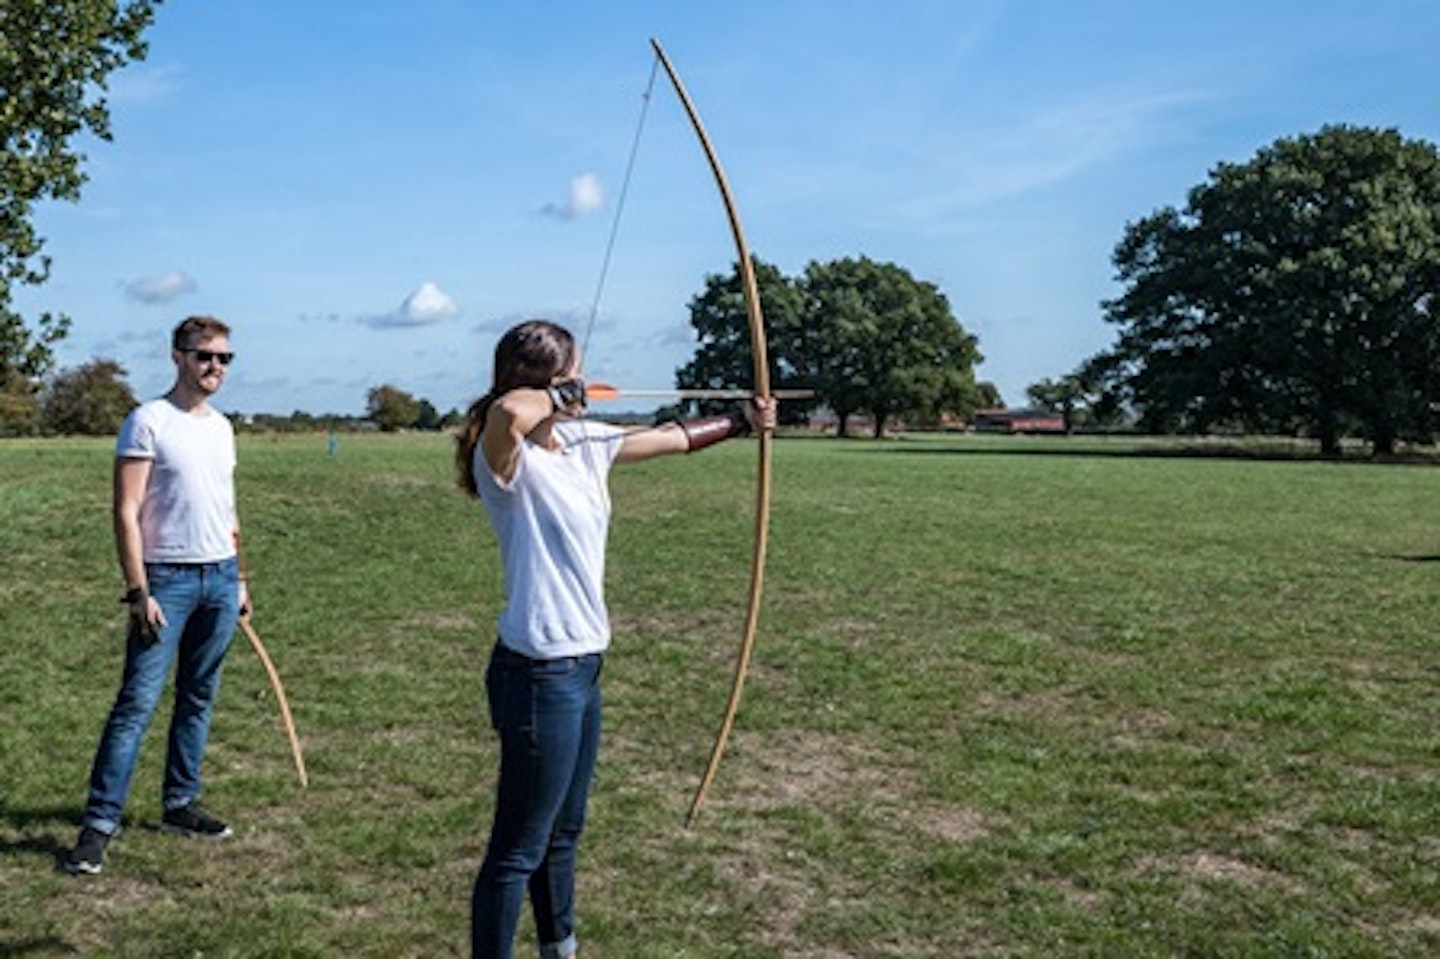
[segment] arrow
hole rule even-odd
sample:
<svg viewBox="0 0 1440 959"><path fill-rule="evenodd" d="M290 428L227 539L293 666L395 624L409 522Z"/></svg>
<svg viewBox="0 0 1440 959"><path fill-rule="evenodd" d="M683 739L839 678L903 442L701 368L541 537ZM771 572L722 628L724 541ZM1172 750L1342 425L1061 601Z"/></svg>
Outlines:
<svg viewBox="0 0 1440 959"><path fill-rule="evenodd" d="M740 389L671 389L660 390L648 389L639 390L625 389L605 383L587 381L585 388L587 400L596 402L639 397L671 397L681 399L750 399L757 395L755 391ZM806 389L778 389L770 391L769 395L778 399L803 399L816 397L815 391Z"/></svg>

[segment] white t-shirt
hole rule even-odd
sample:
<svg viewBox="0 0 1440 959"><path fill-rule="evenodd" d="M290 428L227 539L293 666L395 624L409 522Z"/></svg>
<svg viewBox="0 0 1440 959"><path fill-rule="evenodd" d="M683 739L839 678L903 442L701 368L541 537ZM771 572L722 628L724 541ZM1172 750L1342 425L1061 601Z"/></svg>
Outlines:
<svg viewBox="0 0 1440 959"><path fill-rule="evenodd" d="M117 436L116 457L154 460L139 515L144 562L151 563L205 563L228 559L236 554L234 535L236 521L233 476L236 464L234 433L228 418L212 409L200 414L186 413L163 398L144 403L128 414Z"/></svg>
<svg viewBox="0 0 1440 959"><path fill-rule="evenodd" d="M548 450L523 441L514 478L503 486L491 471L478 444L473 458L477 490L494 526L505 574L505 606L498 619L499 638L513 651L542 660L605 651L611 635L604 595L605 552L610 506L607 484L609 470L619 450L624 430L594 421L559 421L551 433L561 444L559 451Z"/></svg>

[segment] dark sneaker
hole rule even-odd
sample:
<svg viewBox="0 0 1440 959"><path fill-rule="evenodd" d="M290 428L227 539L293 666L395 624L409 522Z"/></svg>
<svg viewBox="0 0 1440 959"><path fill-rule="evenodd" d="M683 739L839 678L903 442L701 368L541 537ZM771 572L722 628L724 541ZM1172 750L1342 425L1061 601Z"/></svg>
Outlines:
<svg viewBox="0 0 1440 959"><path fill-rule="evenodd" d="M63 866L65 871L73 875L87 874L91 875L98 874L102 871L106 847L111 837L96 829L86 826L81 829L75 846L64 861Z"/></svg>
<svg viewBox="0 0 1440 959"><path fill-rule="evenodd" d="M205 812L198 804L192 803L187 806L166 810L162 817L161 832L188 836L210 840L222 840L230 837L233 833L229 825Z"/></svg>

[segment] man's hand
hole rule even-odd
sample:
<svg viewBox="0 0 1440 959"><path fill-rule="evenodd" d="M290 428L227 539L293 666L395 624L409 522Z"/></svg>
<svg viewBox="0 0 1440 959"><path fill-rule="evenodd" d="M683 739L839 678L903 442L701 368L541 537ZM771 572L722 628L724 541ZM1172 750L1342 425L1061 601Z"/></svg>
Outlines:
<svg viewBox="0 0 1440 959"><path fill-rule="evenodd" d="M127 640L136 641L145 646L152 646L159 641L159 632L154 623L140 617L130 616L128 621L127 632Z"/></svg>
<svg viewBox="0 0 1440 959"><path fill-rule="evenodd" d="M137 641L146 646L152 645L159 641L159 630L166 622L162 609L144 588L133 588L120 600L128 606L127 639Z"/></svg>

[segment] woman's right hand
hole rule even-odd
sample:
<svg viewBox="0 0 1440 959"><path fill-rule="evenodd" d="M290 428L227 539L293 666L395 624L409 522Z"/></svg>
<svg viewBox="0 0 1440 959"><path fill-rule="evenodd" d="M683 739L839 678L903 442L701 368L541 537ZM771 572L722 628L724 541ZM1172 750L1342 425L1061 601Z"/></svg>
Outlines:
<svg viewBox="0 0 1440 959"><path fill-rule="evenodd" d="M546 391L551 401L554 412L577 417L587 408L585 380L575 377L552 384Z"/></svg>

